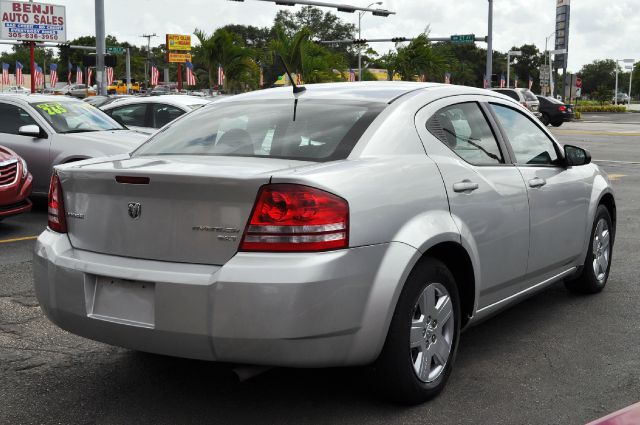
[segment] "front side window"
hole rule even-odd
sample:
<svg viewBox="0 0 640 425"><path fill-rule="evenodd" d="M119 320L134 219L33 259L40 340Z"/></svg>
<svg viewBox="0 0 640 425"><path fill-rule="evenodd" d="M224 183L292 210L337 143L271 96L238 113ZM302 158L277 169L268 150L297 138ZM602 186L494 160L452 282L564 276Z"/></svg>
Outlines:
<svg viewBox="0 0 640 425"><path fill-rule="evenodd" d="M0 133L19 135L19 128L26 125L37 125L34 119L24 110L18 106L2 103L0 103Z"/></svg>
<svg viewBox="0 0 640 425"><path fill-rule="evenodd" d="M524 114L509 107L495 104L490 104L496 114L500 123L508 138L515 155L517 164L534 165L553 165L557 163L558 159L558 155L554 144L543 131L528 118Z"/></svg>
<svg viewBox="0 0 640 425"><path fill-rule="evenodd" d="M84 102L76 101L62 101L58 102L39 102L30 104L54 129L59 134L115 130L121 130L125 129L106 114L98 109Z"/></svg>
<svg viewBox="0 0 640 425"><path fill-rule="evenodd" d="M490 165L503 164L504 160L496 139L482 111L477 103L471 102L445 107L434 114L427 122L427 130L447 146L462 159L473 165Z"/></svg>
<svg viewBox="0 0 640 425"><path fill-rule="evenodd" d="M237 101L219 102L192 112L189 116L166 127L138 149L133 155L201 155L287 158L314 161L326 161L346 158L369 125L386 105L379 103L335 101L302 98L295 104L293 100Z"/></svg>
<svg viewBox="0 0 640 425"><path fill-rule="evenodd" d="M141 103L139 104L133 104L111 109L109 113L115 120L124 125L128 126L147 127L146 121L147 103Z"/></svg>

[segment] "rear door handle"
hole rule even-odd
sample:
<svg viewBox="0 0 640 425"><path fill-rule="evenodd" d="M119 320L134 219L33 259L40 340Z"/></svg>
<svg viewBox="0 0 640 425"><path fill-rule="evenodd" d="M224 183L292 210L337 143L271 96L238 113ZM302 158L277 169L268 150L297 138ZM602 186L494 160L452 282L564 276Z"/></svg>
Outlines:
<svg viewBox="0 0 640 425"><path fill-rule="evenodd" d="M529 186L532 188L538 188L543 186L546 185L546 180L538 177L536 177L528 181Z"/></svg>
<svg viewBox="0 0 640 425"><path fill-rule="evenodd" d="M456 183L453 184L453 188L454 192L461 193L470 193L475 190L479 188L479 184L469 181L471 180L463 180L463 181Z"/></svg>

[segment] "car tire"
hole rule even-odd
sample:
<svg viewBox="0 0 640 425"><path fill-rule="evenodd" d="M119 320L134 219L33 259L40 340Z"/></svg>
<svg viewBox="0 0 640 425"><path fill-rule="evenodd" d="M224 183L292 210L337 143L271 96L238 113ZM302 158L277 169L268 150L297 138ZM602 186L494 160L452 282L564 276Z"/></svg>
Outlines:
<svg viewBox="0 0 640 425"><path fill-rule="evenodd" d="M460 332L461 312L458 291L453 275L442 262L432 258L424 258L414 268L410 274L399 298L382 352L374 365L375 383L380 391L388 398L404 404L415 404L423 402L434 397L442 391L451 373L457 350ZM412 336L415 340L411 344Z"/></svg>
<svg viewBox="0 0 640 425"><path fill-rule="evenodd" d="M606 285L610 270L615 232L609 212L605 206L599 205L597 210L592 229L586 255L585 262L582 268L582 272L579 276L565 280L565 286L572 293L593 294L598 293L602 291Z"/></svg>
<svg viewBox="0 0 640 425"><path fill-rule="evenodd" d="M558 127L562 126L563 122L561 121L559 122L554 122L550 124L554 127Z"/></svg>
<svg viewBox="0 0 640 425"><path fill-rule="evenodd" d="M540 118L541 122L546 126L548 126L550 122L550 118L549 117L546 113L542 113L542 116Z"/></svg>

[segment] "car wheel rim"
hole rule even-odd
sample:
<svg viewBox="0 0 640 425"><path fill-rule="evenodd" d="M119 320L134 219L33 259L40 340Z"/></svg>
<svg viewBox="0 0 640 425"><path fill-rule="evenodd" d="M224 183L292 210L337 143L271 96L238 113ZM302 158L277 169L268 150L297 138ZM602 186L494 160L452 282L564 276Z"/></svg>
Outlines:
<svg viewBox="0 0 640 425"><path fill-rule="evenodd" d="M606 279L610 258L610 232L609 227L605 219L600 219L597 223L594 234L592 250L593 256L593 269L595 277L600 283L604 283Z"/></svg>
<svg viewBox="0 0 640 425"><path fill-rule="evenodd" d="M445 369L451 353L453 342L455 321L452 300L446 288L441 283L430 283L423 291L417 299L413 309L410 333L410 346L411 360L415 374L422 382L429 383L437 379Z"/></svg>

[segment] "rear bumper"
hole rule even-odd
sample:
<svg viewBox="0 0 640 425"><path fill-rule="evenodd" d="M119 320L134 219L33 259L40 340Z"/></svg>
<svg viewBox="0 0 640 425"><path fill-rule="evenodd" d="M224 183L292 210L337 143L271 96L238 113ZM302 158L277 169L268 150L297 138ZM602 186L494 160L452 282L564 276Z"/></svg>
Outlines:
<svg viewBox="0 0 640 425"><path fill-rule="evenodd" d="M52 322L73 333L110 344L145 351L190 358L265 365L315 367L367 364L375 359L382 348L400 287L418 254L415 249L399 242L324 253L294 254L239 253L223 267L152 261L110 256L73 249L67 236L47 230L38 239L34 256L34 277L36 293L42 309ZM147 323L131 321L135 312L127 311L126 303L136 296L125 289L102 298L98 276L146 282L146 296L153 307ZM96 305L103 310L96 314Z"/></svg>

